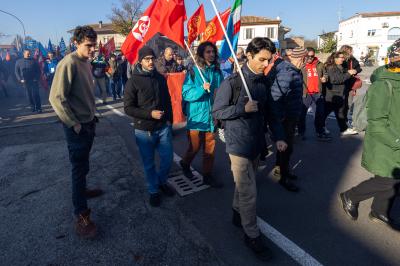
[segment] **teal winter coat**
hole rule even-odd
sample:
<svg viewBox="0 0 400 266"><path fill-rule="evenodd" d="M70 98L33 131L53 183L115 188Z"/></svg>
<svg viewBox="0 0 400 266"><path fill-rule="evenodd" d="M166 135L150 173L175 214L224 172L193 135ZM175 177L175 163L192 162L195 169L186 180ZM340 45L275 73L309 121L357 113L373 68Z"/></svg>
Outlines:
<svg viewBox="0 0 400 266"><path fill-rule="evenodd" d="M207 66L202 71L204 77L211 85L209 93L203 87L203 82L197 68L195 66L192 71L188 71L182 89L182 100L183 102L182 107L187 119L187 129L201 131L214 132L214 122L212 116L212 109L214 98L214 92L220 85L223 80L222 72L213 65Z"/></svg>

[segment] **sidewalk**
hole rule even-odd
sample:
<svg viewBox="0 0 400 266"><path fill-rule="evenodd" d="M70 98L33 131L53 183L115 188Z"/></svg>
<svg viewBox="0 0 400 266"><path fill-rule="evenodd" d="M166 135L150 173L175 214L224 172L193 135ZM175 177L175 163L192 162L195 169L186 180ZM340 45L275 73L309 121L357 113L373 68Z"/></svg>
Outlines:
<svg viewBox="0 0 400 266"><path fill-rule="evenodd" d="M99 227L99 235L95 240L87 241L81 240L74 235L71 196L70 168L66 144L60 123L5 128L0 130L0 223L0 260L3 265L180 265L220 265L221 263L213 251L187 217L184 217L176 206L177 198L163 200L162 208L153 208L148 205L148 197L144 182L143 171L138 153L128 153L123 140L106 118L101 118L91 156L91 169L88 179L89 187L99 186L105 190L105 195L97 199L90 200L89 205L93 213L93 219ZM33 123L41 120L40 115L35 115L26 122ZM1 107L0 116L6 112Z"/></svg>

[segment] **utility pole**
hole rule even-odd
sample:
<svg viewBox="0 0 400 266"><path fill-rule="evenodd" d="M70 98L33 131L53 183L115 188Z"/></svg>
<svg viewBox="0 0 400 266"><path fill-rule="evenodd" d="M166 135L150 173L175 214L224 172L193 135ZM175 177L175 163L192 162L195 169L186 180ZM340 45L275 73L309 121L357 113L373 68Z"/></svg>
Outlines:
<svg viewBox="0 0 400 266"><path fill-rule="evenodd" d="M24 24L21 19L20 19L16 16L15 15L0 9L0 12L4 13L13 17L18 20L22 27L23 28L24 40L25 42L26 37L26 33Z"/></svg>

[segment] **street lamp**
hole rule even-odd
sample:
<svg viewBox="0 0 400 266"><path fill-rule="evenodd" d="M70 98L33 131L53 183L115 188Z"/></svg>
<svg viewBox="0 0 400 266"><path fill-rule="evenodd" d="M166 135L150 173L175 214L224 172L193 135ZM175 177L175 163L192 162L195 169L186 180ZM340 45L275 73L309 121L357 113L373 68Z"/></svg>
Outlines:
<svg viewBox="0 0 400 266"><path fill-rule="evenodd" d="M10 13L0 9L0 12L4 13L13 17L19 21L23 29L24 37L24 41L26 38L26 33L24 25L22 21L16 16Z"/></svg>

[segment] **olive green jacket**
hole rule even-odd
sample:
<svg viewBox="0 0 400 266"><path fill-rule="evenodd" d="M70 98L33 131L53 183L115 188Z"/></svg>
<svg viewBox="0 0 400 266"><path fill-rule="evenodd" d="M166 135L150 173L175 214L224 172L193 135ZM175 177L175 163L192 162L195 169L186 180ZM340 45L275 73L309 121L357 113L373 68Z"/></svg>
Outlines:
<svg viewBox="0 0 400 266"><path fill-rule="evenodd" d="M371 173L384 177L388 177L400 179L400 73L390 72L385 65L375 70L371 77L372 84L368 90L366 107L368 124L364 141L362 161L362 166Z"/></svg>

